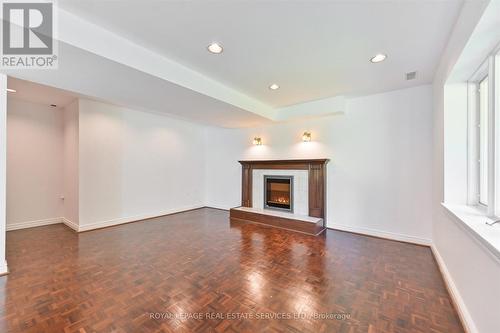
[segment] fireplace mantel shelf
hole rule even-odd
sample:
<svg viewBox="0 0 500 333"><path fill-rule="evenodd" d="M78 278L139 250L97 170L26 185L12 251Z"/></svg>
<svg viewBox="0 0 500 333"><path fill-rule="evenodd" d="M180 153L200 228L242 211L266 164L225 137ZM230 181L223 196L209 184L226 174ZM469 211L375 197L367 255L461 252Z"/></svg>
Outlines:
<svg viewBox="0 0 500 333"><path fill-rule="evenodd" d="M328 163L329 159L292 159L288 160L243 160L239 161L243 168L262 169L284 169L307 170L313 168L321 167L327 163Z"/></svg>
<svg viewBox="0 0 500 333"><path fill-rule="evenodd" d="M329 159L324 158L322 159L295 159L275 160L240 160L239 163L243 164L247 164L272 163L321 163L326 164L329 160Z"/></svg>

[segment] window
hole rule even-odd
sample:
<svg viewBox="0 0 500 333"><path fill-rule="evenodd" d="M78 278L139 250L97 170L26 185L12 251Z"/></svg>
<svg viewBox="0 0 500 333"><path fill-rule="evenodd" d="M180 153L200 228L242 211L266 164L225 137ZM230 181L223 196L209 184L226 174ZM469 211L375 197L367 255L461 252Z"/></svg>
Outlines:
<svg viewBox="0 0 500 333"><path fill-rule="evenodd" d="M469 116L468 161L468 180L469 204L486 210L487 215L491 217L500 217L500 111L497 106L499 97L497 88L499 80L500 55L492 55L487 59L468 82L468 110Z"/></svg>
<svg viewBox="0 0 500 333"><path fill-rule="evenodd" d="M479 191L479 203L486 206L488 205L488 138L489 134L488 117L488 76L479 83L479 88L477 96L478 98L479 140L479 161L478 159L479 167L479 179L478 183Z"/></svg>

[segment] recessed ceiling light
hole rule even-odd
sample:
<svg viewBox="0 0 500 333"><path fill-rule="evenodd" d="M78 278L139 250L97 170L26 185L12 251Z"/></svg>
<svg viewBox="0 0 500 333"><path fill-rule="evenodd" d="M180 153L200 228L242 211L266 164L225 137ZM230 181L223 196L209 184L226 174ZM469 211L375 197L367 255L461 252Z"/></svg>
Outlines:
<svg viewBox="0 0 500 333"><path fill-rule="evenodd" d="M384 54L378 54L376 55L369 60L373 63L378 63L383 61L388 57Z"/></svg>
<svg viewBox="0 0 500 333"><path fill-rule="evenodd" d="M275 83L271 84L268 89L275 90L279 89L279 85Z"/></svg>
<svg viewBox="0 0 500 333"><path fill-rule="evenodd" d="M214 42L207 46L208 51L215 54L219 54L223 52L223 47L218 43Z"/></svg>
<svg viewBox="0 0 500 333"><path fill-rule="evenodd" d="M7 88L6 90L7 92L16 93L17 91L15 89Z"/></svg>

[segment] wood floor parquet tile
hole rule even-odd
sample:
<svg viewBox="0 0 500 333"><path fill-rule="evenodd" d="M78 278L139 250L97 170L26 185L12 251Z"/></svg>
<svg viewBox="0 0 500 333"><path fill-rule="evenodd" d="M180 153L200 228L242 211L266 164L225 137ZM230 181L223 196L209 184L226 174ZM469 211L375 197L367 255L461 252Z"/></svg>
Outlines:
<svg viewBox="0 0 500 333"><path fill-rule="evenodd" d="M324 332L355 333L464 332L429 248L330 230L317 237L240 222L229 223L228 212L211 209L201 209L184 213L78 234L62 225L57 225L7 232L7 258L10 274L0 278L0 332L16 333L21 332L37 333L148 332ZM333 314L350 316L341 318L324 317Z"/></svg>

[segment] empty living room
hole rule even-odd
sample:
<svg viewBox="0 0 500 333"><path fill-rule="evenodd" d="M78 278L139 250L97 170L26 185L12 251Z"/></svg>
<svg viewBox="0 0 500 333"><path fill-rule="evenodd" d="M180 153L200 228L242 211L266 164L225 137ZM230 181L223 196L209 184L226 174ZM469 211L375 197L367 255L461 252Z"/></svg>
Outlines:
<svg viewBox="0 0 500 333"><path fill-rule="evenodd" d="M130 333L203 332L406 333L500 333L500 0L0 0L0 333Z"/></svg>

